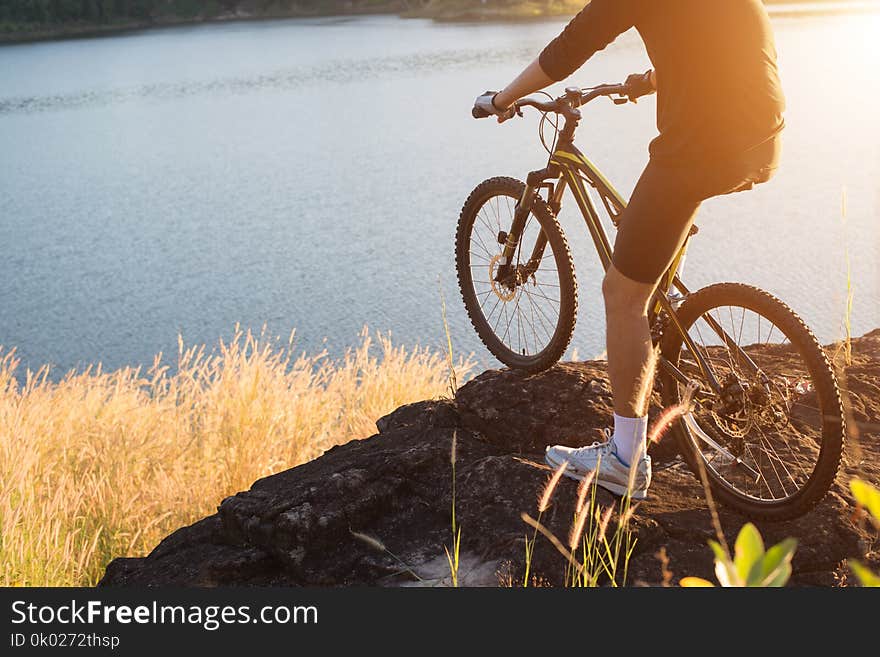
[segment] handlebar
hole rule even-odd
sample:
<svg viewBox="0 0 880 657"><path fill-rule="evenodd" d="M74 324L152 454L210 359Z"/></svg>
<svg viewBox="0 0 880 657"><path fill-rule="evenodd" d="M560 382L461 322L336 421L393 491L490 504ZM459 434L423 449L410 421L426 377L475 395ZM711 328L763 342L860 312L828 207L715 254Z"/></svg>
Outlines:
<svg viewBox="0 0 880 657"><path fill-rule="evenodd" d="M593 88L581 89L574 87L567 88L565 94L551 101L543 101L528 97L517 100L513 106L518 115L522 107L533 107L542 112L550 112L563 113L584 105L599 97L606 96L621 96L612 100L618 105L629 101L631 89L625 84L604 84ZM493 115L480 108L472 107L472 115L475 119L486 118Z"/></svg>

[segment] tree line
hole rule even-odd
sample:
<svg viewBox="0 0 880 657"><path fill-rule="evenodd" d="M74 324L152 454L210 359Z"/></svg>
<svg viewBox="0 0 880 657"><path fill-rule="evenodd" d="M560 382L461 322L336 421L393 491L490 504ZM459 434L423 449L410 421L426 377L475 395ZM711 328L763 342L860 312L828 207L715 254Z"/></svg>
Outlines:
<svg viewBox="0 0 880 657"><path fill-rule="evenodd" d="M173 18L190 19L200 17L208 18L219 15L240 12L252 15L278 15L302 13L329 13L335 10L344 11L381 4L389 6L392 2L372 0L0 0L0 23L59 25L70 23L87 23L102 24L118 22L147 22Z"/></svg>
<svg viewBox="0 0 880 657"><path fill-rule="evenodd" d="M160 22L164 20L210 18L225 14L240 13L255 16L282 16L287 15L344 13L354 11L369 11L371 7L387 10L411 10L429 5L440 9L447 5L483 7L518 5L524 0L0 0L0 26L62 26L66 24L106 24L136 22L141 23ZM551 6L563 0L528 0L533 3ZM763 0L769 3L793 0Z"/></svg>

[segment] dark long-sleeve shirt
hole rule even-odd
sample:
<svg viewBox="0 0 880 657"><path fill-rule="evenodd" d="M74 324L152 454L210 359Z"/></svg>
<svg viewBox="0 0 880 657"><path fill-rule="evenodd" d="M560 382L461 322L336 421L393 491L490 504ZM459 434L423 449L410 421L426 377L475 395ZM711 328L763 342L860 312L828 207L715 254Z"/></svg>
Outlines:
<svg viewBox="0 0 880 657"><path fill-rule="evenodd" d="M785 102L777 70L775 44L768 16L761 0L592 0L540 54L539 64L547 75L557 81L566 78L594 54L633 26L642 36L656 73L658 91L657 123L660 134L650 145L651 158L688 163L740 153L764 141L782 129Z"/></svg>

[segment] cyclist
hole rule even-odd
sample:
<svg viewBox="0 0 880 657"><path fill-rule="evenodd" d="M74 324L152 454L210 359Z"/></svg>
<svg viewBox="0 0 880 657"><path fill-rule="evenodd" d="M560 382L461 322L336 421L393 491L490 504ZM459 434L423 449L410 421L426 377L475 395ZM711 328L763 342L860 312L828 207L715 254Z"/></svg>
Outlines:
<svg viewBox="0 0 880 657"><path fill-rule="evenodd" d="M598 484L619 495L629 491L634 498L644 499L651 479L651 464L646 445L647 414L656 360L647 318L648 304L656 286L688 235L700 202L711 197L751 188L755 184L769 180L778 165L785 102L777 70L775 44L767 12L760 0L592 0L523 72L500 92L487 92L476 99L476 106L497 116L500 123L514 116L514 101L565 78L621 34L635 26L643 40L654 69L627 78L631 99L657 91L657 123L660 134L649 144L650 159L620 220L610 267L603 281L608 371L614 398L614 427L605 431L607 441L578 448L548 446L545 459L553 468L567 462L566 474L578 480L595 469Z"/></svg>

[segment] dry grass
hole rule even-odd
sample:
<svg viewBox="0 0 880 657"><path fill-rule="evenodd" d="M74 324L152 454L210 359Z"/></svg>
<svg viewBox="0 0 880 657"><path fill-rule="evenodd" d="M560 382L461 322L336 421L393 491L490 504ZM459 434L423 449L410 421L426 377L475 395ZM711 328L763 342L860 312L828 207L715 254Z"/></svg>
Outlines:
<svg viewBox="0 0 880 657"><path fill-rule="evenodd" d="M403 404L443 394L448 383L446 356L424 348L406 349L393 346L388 336L377 335L379 357L370 333L363 329L360 345L335 362L324 354L296 356L293 343L237 331L232 341L210 351L203 346L180 349L175 369L163 364L159 356L150 370L128 368L106 373L99 366L51 381L45 368L17 382L15 354L0 352L0 585L94 585L107 562L114 557L145 554L171 531L214 511L221 498L248 487L256 479L315 458L332 445L375 434L375 419ZM455 365L460 377L474 365L460 359Z"/></svg>
<svg viewBox="0 0 880 657"><path fill-rule="evenodd" d="M841 217L844 229L844 249L846 272L846 303L843 321L843 326L845 334L844 345L844 350L845 364L848 366L852 365L852 330L851 321L853 309L854 291L852 281L852 272L850 254L848 244L847 217L847 202L846 187L843 186L841 196Z"/></svg>

